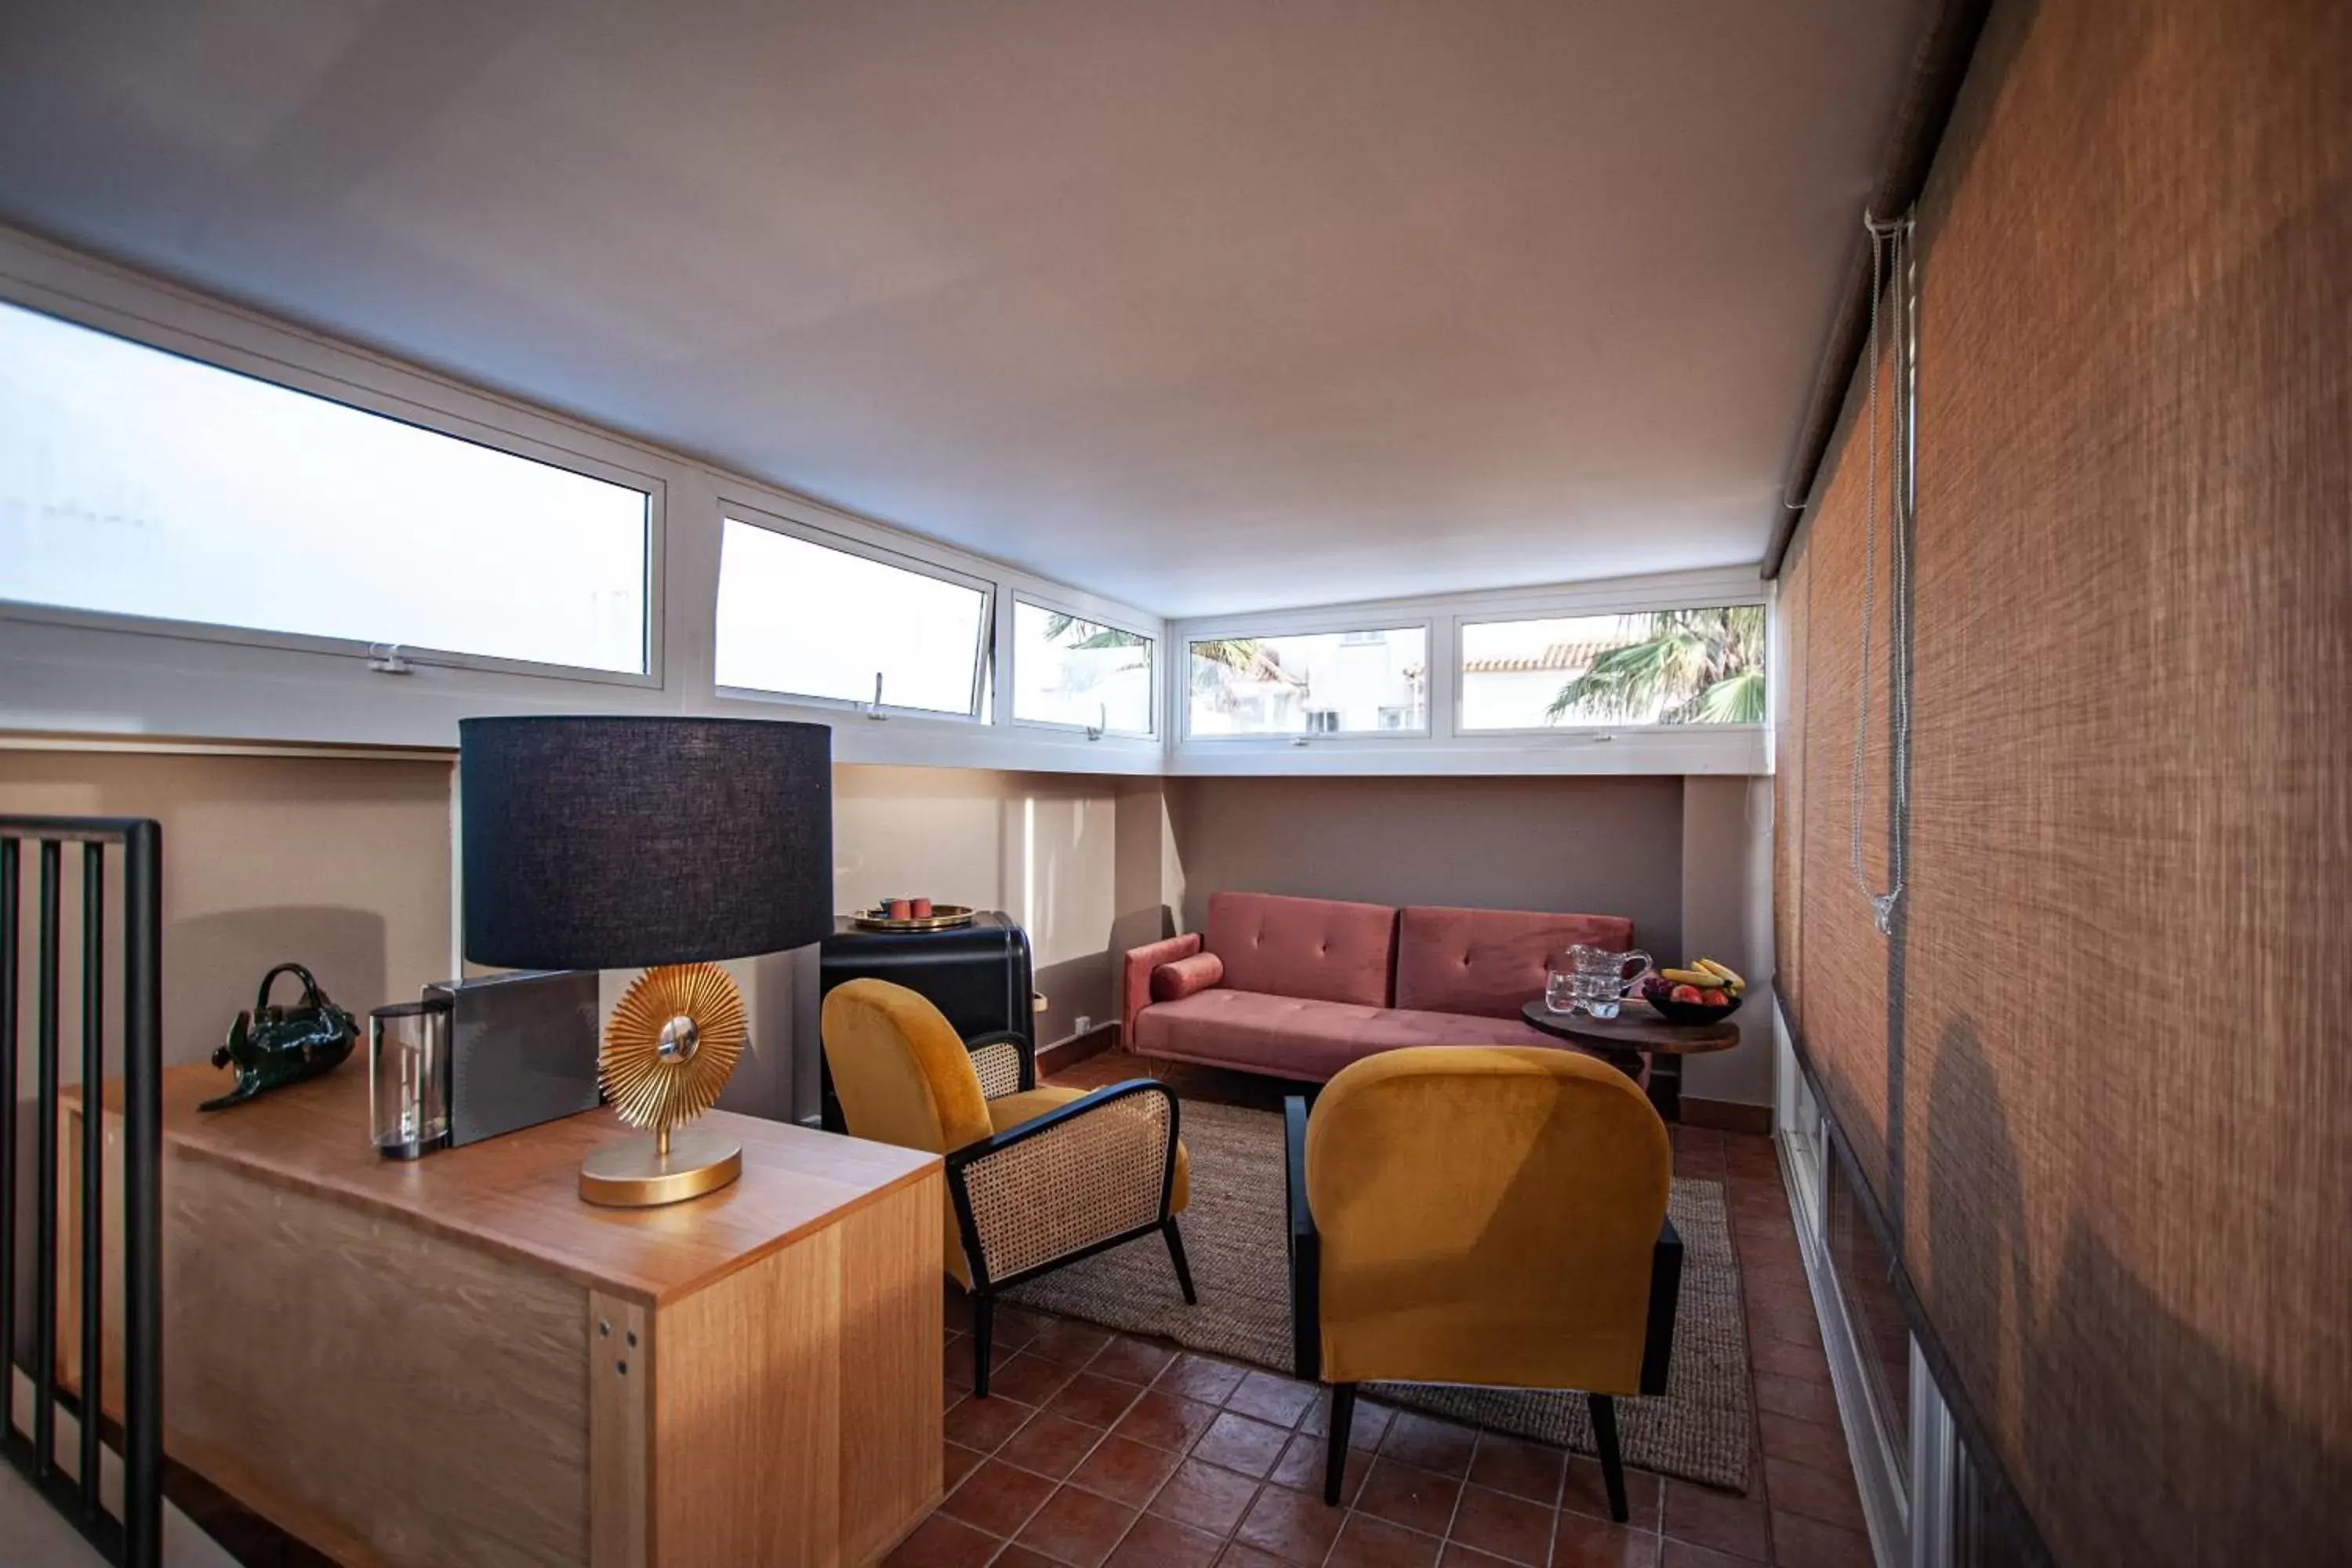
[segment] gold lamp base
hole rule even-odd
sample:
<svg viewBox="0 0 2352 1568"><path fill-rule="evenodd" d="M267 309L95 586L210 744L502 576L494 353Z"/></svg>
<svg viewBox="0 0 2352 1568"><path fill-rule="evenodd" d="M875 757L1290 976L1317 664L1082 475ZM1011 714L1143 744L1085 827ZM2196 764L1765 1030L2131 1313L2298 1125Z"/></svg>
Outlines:
<svg viewBox="0 0 2352 1568"><path fill-rule="evenodd" d="M579 1194L586 1202L609 1206L655 1206L688 1200L735 1183L741 1172L740 1144L718 1133L685 1129L630 1139L596 1151L584 1161L580 1173Z"/></svg>
<svg viewBox="0 0 2352 1568"><path fill-rule="evenodd" d="M739 991L725 972L712 963L688 963L649 968L634 982L607 1023L599 1065L600 1082L615 1112L625 1121L656 1131L599 1150L583 1162L580 1194L586 1202L611 1206L652 1206L680 1202L722 1188L737 1180L741 1171L740 1143L719 1133L680 1127L711 1107L732 1069L745 1040L745 1015Z"/></svg>

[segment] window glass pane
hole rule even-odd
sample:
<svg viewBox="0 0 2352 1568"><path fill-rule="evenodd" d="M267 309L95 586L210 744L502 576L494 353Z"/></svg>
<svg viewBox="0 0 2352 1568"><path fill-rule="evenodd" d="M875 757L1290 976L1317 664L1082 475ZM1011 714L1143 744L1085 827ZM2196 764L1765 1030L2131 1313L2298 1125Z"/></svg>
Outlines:
<svg viewBox="0 0 2352 1568"><path fill-rule="evenodd" d="M1427 632L1413 628L1193 641L1189 647L1190 731L1193 736L1373 733L1423 731L1427 723Z"/></svg>
<svg viewBox="0 0 2352 1568"><path fill-rule="evenodd" d="M1149 637L1018 601L1014 605L1014 719L1085 726L1099 725L1114 733L1148 734L1152 731L1152 642Z"/></svg>
<svg viewBox="0 0 2352 1568"><path fill-rule="evenodd" d="M646 494L0 303L0 598L67 608L414 647L612 671L646 670L648 500Z"/></svg>
<svg viewBox="0 0 2352 1568"><path fill-rule="evenodd" d="M716 678L721 687L865 702L874 699L879 675L884 706L971 715L987 595L976 588L730 519L724 523L717 619Z"/></svg>
<svg viewBox="0 0 2352 1568"><path fill-rule="evenodd" d="M1464 731L1535 729L1559 725L1759 723L1765 720L1765 622L1762 605L1737 605L1643 613L1463 624L1461 628L1462 703L1457 728Z"/></svg>
<svg viewBox="0 0 2352 1568"><path fill-rule="evenodd" d="M1909 1331L1894 1289L1890 1260L1860 1205L1858 1195L1843 1159L1830 1160L1825 1239L1840 1296L1865 1376L1870 1400L1877 1407L1882 1430L1893 1436L1886 1455L1899 1475L1907 1468L1909 1399Z"/></svg>

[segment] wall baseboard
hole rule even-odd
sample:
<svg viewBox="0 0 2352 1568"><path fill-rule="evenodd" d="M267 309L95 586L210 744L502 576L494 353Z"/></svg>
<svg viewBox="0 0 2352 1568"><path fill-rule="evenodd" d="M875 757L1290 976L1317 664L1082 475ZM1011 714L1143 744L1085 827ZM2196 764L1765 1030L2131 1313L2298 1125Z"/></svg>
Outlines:
<svg viewBox="0 0 2352 1568"><path fill-rule="evenodd" d="M1068 1068L1077 1063L1118 1047L1120 1026L1117 1021L1107 1021L1090 1029L1037 1047L1034 1065L1041 1079Z"/></svg>
<svg viewBox="0 0 2352 1568"><path fill-rule="evenodd" d="M1774 1115L1771 1106L1685 1097L1680 1101L1680 1121L1683 1125L1769 1136L1773 1130Z"/></svg>

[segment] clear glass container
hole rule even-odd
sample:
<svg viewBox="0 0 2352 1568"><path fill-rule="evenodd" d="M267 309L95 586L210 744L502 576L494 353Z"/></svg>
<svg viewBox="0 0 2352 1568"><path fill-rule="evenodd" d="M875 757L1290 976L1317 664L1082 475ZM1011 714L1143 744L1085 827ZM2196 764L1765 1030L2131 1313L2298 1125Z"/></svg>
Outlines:
<svg viewBox="0 0 2352 1568"><path fill-rule="evenodd" d="M370 1086L373 1134L380 1155L411 1161L447 1143L449 1131L450 1005L445 1000L391 1005L375 1009L370 1016Z"/></svg>
<svg viewBox="0 0 2352 1568"><path fill-rule="evenodd" d="M1566 1015L1575 1012L1577 1001L1574 973L1556 965L1548 972L1544 1003L1548 1010L1555 1014Z"/></svg>
<svg viewBox="0 0 2352 1568"><path fill-rule="evenodd" d="M1638 949L1619 952L1577 943L1567 951L1574 1005L1599 1020L1618 1018L1623 996L1631 982L1624 972L1631 965L1636 977L1647 972L1653 963L1649 954Z"/></svg>

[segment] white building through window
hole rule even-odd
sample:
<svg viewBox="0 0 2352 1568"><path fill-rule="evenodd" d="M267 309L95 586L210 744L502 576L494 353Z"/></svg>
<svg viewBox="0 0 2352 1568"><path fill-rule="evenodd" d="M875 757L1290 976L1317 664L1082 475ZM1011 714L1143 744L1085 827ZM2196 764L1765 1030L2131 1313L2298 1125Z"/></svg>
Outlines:
<svg viewBox="0 0 2352 1568"><path fill-rule="evenodd" d="M1153 731L1155 646L1150 637L1016 598L1013 608L1014 720L1097 729L1108 733L1147 736Z"/></svg>
<svg viewBox="0 0 2352 1568"><path fill-rule="evenodd" d="M1460 731L1517 731L1567 726L1761 723L1765 721L1765 611L1759 604L1591 616L1464 622L1459 626Z"/></svg>
<svg viewBox="0 0 2352 1568"><path fill-rule="evenodd" d="M1427 628L1416 627L1199 639L1188 644L1188 728L1192 738L1417 732L1427 729Z"/></svg>

